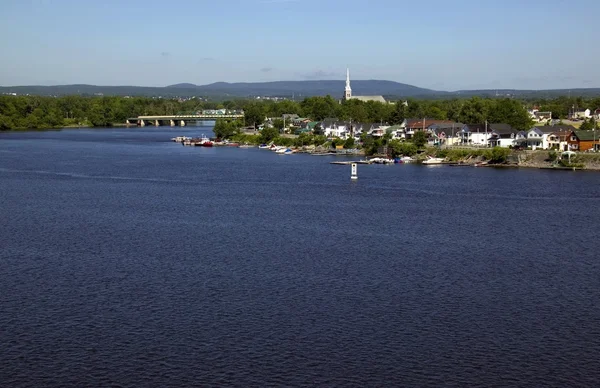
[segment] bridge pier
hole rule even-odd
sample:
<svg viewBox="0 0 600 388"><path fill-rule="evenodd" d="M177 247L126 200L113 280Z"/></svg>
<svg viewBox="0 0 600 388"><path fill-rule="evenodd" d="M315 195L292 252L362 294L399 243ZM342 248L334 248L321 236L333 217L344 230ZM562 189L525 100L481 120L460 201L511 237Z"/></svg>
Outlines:
<svg viewBox="0 0 600 388"><path fill-rule="evenodd" d="M174 120L170 120L170 126L173 127L175 126L175 121Z"/></svg>
<svg viewBox="0 0 600 388"><path fill-rule="evenodd" d="M139 121L139 126L141 127L145 127L145 123L143 119L142 119L140 120Z"/></svg>
<svg viewBox="0 0 600 388"><path fill-rule="evenodd" d="M183 127L186 125L186 124L184 120L181 120L180 122L180 126Z"/></svg>

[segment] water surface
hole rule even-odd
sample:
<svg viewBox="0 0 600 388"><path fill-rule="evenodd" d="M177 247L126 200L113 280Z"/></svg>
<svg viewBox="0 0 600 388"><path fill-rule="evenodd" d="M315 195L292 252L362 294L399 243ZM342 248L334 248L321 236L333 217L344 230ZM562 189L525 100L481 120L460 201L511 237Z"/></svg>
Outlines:
<svg viewBox="0 0 600 388"><path fill-rule="evenodd" d="M597 173L411 166L358 166L359 181L350 181L350 167L330 165L332 158L303 155L280 155L257 149L183 147L168 140L172 136L208 134L209 128L148 128L138 129L73 130L0 134L0 380L4 386L282 386L598 386L600 382L600 269L598 245L600 177Z"/></svg>

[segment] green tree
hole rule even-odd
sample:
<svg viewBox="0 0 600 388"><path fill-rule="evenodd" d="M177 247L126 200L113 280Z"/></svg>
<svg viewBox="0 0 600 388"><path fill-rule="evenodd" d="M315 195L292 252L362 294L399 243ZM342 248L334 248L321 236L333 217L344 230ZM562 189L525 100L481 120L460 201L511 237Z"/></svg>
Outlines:
<svg viewBox="0 0 600 388"><path fill-rule="evenodd" d="M272 141L278 137L279 136L279 132L280 131L275 128L270 128L266 127L261 131L260 136L260 141L263 143L268 143Z"/></svg>
<svg viewBox="0 0 600 388"><path fill-rule="evenodd" d="M355 141L353 137L348 137L345 141L343 147L346 149L350 149L355 148Z"/></svg>
<svg viewBox="0 0 600 388"><path fill-rule="evenodd" d="M259 103L254 102L250 102L244 107L244 111L245 121L246 125L251 125L256 127L262 124L265 118L264 105Z"/></svg>
<svg viewBox="0 0 600 388"><path fill-rule="evenodd" d="M222 139L228 139L240 133L241 123L237 121L217 120L213 129L213 131L216 137Z"/></svg>
<svg viewBox="0 0 600 388"><path fill-rule="evenodd" d="M283 119L277 119L273 120L273 127L277 129L281 133L284 127L284 124Z"/></svg>
<svg viewBox="0 0 600 388"><path fill-rule="evenodd" d="M429 137L428 133L424 131L416 131L411 139L412 143L418 148L422 148L427 142Z"/></svg>
<svg viewBox="0 0 600 388"><path fill-rule="evenodd" d="M579 129L582 130L593 130L597 129L597 124L594 118L593 117L588 120L586 119Z"/></svg>
<svg viewBox="0 0 600 388"><path fill-rule="evenodd" d="M396 139L390 141L388 145L391 148L393 157L404 156L412 156L416 154L418 150L417 146L411 142L402 142Z"/></svg>

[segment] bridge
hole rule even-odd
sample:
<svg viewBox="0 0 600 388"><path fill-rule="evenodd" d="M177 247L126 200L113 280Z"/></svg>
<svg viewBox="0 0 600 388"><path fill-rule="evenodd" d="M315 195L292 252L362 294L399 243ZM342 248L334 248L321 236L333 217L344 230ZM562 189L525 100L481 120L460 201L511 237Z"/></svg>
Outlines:
<svg viewBox="0 0 600 388"><path fill-rule="evenodd" d="M169 115L147 116L140 116L133 118L126 119L127 126L134 125L142 127L149 125L161 126L161 124L173 126L185 126L187 122L194 121L214 120L223 119L231 120L242 119L244 118L244 114L193 114L189 115Z"/></svg>

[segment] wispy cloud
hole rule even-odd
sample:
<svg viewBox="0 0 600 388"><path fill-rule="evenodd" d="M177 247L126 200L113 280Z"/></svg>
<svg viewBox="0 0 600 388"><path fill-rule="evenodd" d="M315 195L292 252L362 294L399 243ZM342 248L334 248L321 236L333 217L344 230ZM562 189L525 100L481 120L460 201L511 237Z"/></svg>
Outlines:
<svg viewBox="0 0 600 388"><path fill-rule="evenodd" d="M206 61L213 61L216 59L212 57L203 57L201 58L200 59L201 62Z"/></svg>
<svg viewBox="0 0 600 388"><path fill-rule="evenodd" d="M161 57L169 57L170 55L170 53L165 51L164 51L160 53Z"/></svg>
<svg viewBox="0 0 600 388"><path fill-rule="evenodd" d="M301 77L307 79L312 80L316 80L330 78L340 78L342 74L335 73L337 72L325 71L320 69L308 73L302 74Z"/></svg>
<svg viewBox="0 0 600 388"><path fill-rule="evenodd" d="M292 3L296 3L302 1L300 0L262 0L258 2L262 4L275 4Z"/></svg>
<svg viewBox="0 0 600 388"><path fill-rule="evenodd" d="M262 72L267 73L273 71L273 68L269 67L264 67L259 70Z"/></svg>

